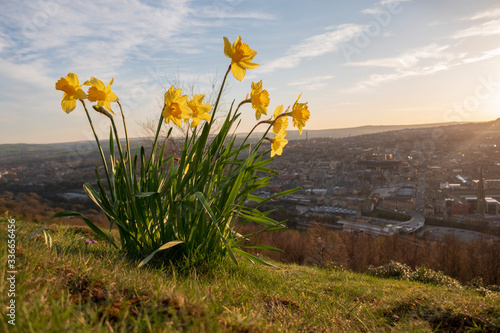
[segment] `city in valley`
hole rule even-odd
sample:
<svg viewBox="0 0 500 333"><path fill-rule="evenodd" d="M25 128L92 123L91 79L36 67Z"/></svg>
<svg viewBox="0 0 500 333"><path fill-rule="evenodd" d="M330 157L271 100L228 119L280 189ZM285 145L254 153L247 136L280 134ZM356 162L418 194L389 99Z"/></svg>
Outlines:
<svg viewBox="0 0 500 333"><path fill-rule="evenodd" d="M453 235L464 241L485 237L500 238L500 120L481 123L443 124L380 130L375 126L371 127L372 135L358 129L304 132L301 136L293 134L281 157L277 155L270 166L280 174L271 178L271 184L256 194L266 197L287 189L302 188L298 192L269 202L266 206L275 209L276 218L288 220L287 224L290 228L306 230L314 223L333 229L342 229L376 235L409 234L432 240L439 240L445 235ZM100 223L106 222L82 190L83 183L95 181L95 168L100 162L94 145L88 142L45 145L0 145L0 211L37 220L46 220L59 209L82 210ZM137 139L135 143L147 145L147 139ZM175 155L175 143L172 151Z"/></svg>

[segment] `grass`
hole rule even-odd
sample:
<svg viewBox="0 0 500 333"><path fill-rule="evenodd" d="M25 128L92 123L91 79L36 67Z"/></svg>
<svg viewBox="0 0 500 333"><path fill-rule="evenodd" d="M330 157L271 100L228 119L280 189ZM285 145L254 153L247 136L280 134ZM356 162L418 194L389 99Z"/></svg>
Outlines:
<svg viewBox="0 0 500 333"><path fill-rule="evenodd" d="M4 314L0 330L6 332L164 332L179 331L224 332L266 332L295 331L300 332L451 331L500 331L500 293L481 294L472 289L430 285L414 282L385 279L335 268L323 268L275 263L279 268L250 264L241 259L238 265L229 260L207 271L182 274L170 267L137 267L139 262L129 261L120 252L101 243L85 244L85 240L93 235L86 227L69 227L52 225L46 235L42 233L29 240L23 238L38 228L34 224L17 221L16 240L16 326L9 325ZM9 299L5 265L2 265L0 291L4 309ZM0 221L1 234L6 236L7 224L5 219ZM2 263L7 261L6 246L2 245Z"/></svg>

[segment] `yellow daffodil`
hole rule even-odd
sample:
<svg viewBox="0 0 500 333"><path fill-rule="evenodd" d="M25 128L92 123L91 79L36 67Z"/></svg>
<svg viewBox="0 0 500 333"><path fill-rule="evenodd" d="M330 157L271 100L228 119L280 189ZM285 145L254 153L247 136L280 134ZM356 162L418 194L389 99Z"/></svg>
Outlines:
<svg viewBox="0 0 500 333"><path fill-rule="evenodd" d="M179 127L183 126L182 125L182 119L187 119L191 116L192 112L191 108L187 105L188 101L188 95L181 95L183 89L176 89L172 86L165 94L164 99L165 104L162 113L166 123L168 123L171 121Z"/></svg>
<svg viewBox="0 0 500 333"><path fill-rule="evenodd" d="M252 105L256 112L256 119L259 120L262 114L267 115L267 107L270 103L270 99L267 90L262 90L262 80L256 84L252 82L251 89L251 96L250 98Z"/></svg>
<svg viewBox="0 0 500 333"><path fill-rule="evenodd" d="M242 43L242 39L240 35L232 45L231 45L227 37L224 37L224 52L227 57L231 59L231 70L235 78L240 81L244 78L247 69L253 69L258 67L259 65L251 62L257 53L256 51L251 49L246 43Z"/></svg>
<svg viewBox="0 0 500 333"><path fill-rule="evenodd" d="M208 104L202 104L204 99L205 95L195 95L187 104L192 111L191 119L192 117L191 127L195 127L199 124L202 119L207 121L211 121L211 116L208 112L211 110L212 106Z"/></svg>
<svg viewBox="0 0 500 333"><path fill-rule="evenodd" d="M61 104L63 110L68 114L76 108L76 99L83 99L87 98L85 92L81 89L82 85L79 84L79 80L76 74L70 72L67 76L61 78L56 82L55 86L56 90L60 90L64 92Z"/></svg>
<svg viewBox="0 0 500 333"><path fill-rule="evenodd" d="M285 116L279 116L282 114L284 106L282 104L275 109L274 113L274 117L275 119L273 123L273 132L275 135L279 135L283 133L286 133L286 130L288 126L288 118Z"/></svg>
<svg viewBox="0 0 500 333"><path fill-rule="evenodd" d="M271 158L275 155L281 155L283 151L283 147L288 143L288 140L284 139L287 133L285 130L285 132L275 136L271 141L272 141L271 148Z"/></svg>
<svg viewBox="0 0 500 333"><path fill-rule="evenodd" d="M91 77L90 80L85 82L84 85L89 85L91 86L88 91L88 100L92 102L97 102L97 105L105 108L109 111L114 114L111 108L111 103L117 101L118 99L117 95L111 90L111 86L115 80L112 78L106 87L103 82L95 77Z"/></svg>
<svg viewBox="0 0 500 333"><path fill-rule="evenodd" d="M299 129L300 134L302 134L302 130L310 116L310 113L308 109L307 102L305 103L298 103L299 98L300 100L301 95L302 94L300 94L297 100L294 104L292 110L290 114L293 118L293 125Z"/></svg>

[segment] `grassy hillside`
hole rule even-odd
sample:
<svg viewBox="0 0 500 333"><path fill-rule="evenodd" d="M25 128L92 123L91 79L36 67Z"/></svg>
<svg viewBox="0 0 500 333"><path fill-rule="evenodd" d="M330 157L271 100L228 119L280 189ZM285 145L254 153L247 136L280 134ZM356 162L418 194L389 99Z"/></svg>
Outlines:
<svg viewBox="0 0 500 333"><path fill-rule="evenodd" d="M16 281L15 286L16 326L9 325L4 314L0 330L6 332L146 332L194 331L211 332L252 332L305 331L309 332L388 331L500 331L500 293L454 286L439 286L414 282L384 279L334 268L320 268L276 263L278 269L242 262L237 266L229 261L207 270L182 274L171 268L137 268L138 262L126 261L120 253L99 242L86 244L85 239L93 240L88 228L52 226L47 233L30 240L23 238L37 228L33 224L16 221ZM9 301L9 286L5 281L8 276L6 267L2 264L0 291L4 311ZM7 263L7 237L2 237L2 262ZM0 219L1 236L7 235L8 220Z"/></svg>

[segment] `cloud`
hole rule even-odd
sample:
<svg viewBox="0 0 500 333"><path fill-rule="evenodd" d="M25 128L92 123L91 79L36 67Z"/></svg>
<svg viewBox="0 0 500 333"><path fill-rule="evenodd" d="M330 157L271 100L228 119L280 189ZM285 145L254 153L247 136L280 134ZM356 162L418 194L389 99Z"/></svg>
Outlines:
<svg viewBox="0 0 500 333"><path fill-rule="evenodd" d="M441 46L433 43L424 47L407 51L395 57L368 60L363 62L355 62L347 63L348 66L381 67L392 69L392 72L384 74L372 74L366 79L360 81L350 88L343 90L343 92L353 92L372 87L379 87L383 82L393 81L408 77L415 76L429 75L446 70L459 64L464 56L463 54L456 54L444 51L449 49L448 45Z"/></svg>
<svg viewBox="0 0 500 333"><path fill-rule="evenodd" d="M398 5L403 2L408 2L412 0L381 0L381 1L377 3L371 8L367 8L361 11L362 14L373 15L382 13L384 9L383 7L393 7Z"/></svg>
<svg viewBox="0 0 500 333"><path fill-rule="evenodd" d="M345 24L338 26L332 31L312 36L306 39L299 44L294 45L287 51L287 55L271 61L260 66L259 71L261 73L268 73L280 68L291 68L295 67L304 59L317 57L329 53L336 52L342 44L350 40L356 36L364 32L367 28L367 26L354 24Z"/></svg>
<svg viewBox="0 0 500 333"><path fill-rule="evenodd" d="M430 59L452 58L454 55L448 54L442 52L449 48L449 45L440 46L434 43L423 47L407 51L395 57L375 59L359 62L350 62L345 65L352 66L377 67L384 67L400 69L413 67L423 60Z"/></svg>
<svg viewBox="0 0 500 333"><path fill-rule="evenodd" d="M403 2L408 2L412 0L381 0L379 3L379 5L383 6L387 6L396 5Z"/></svg>
<svg viewBox="0 0 500 333"><path fill-rule="evenodd" d="M308 85L313 83L317 83L323 81L329 80L333 78L335 76L330 75L327 75L323 76L317 76L309 78L304 79L299 81L296 81L288 83L288 85L292 86L299 85Z"/></svg>
<svg viewBox="0 0 500 333"><path fill-rule="evenodd" d="M483 53L481 56L477 57L467 58L462 61L465 63L472 63L481 61L500 56L500 47L494 49L483 52Z"/></svg>
<svg viewBox="0 0 500 333"><path fill-rule="evenodd" d="M402 70L387 74L373 74L367 79L361 81L357 83L352 87L347 89L342 90L343 93L351 93L368 88L379 87L383 82L395 81L406 77L428 75L447 70L453 66L447 62L443 61L431 65L414 68L410 70Z"/></svg>
<svg viewBox="0 0 500 333"><path fill-rule="evenodd" d="M377 7L375 8L368 8L361 11L362 14L372 15L373 14L378 14L382 12L382 9Z"/></svg>
<svg viewBox="0 0 500 333"><path fill-rule="evenodd" d="M327 81L330 80L335 77L331 75L325 75L323 76L318 76L302 79L304 80L294 81L287 84L290 86L304 86L303 89L308 90L318 90L327 86L328 84L329 83L323 81Z"/></svg>
<svg viewBox="0 0 500 333"><path fill-rule="evenodd" d="M485 11L479 12L469 17L463 18L463 20L474 20L487 19L496 18L500 17L500 6L499 8L491 9Z"/></svg>
<svg viewBox="0 0 500 333"><path fill-rule="evenodd" d="M465 38L469 37L478 36L487 36L496 35L500 34L500 18L495 20L491 20L483 23L479 25L473 26L469 28L458 31L452 38L457 39Z"/></svg>
<svg viewBox="0 0 500 333"><path fill-rule="evenodd" d="M235 7L229 6L217 6L214 2L214 5L201 8L201 9L196 11L196 16L202 18L209 18L232 19L245 19L270 20L276 20L275 15L263 12L251 11L238 11Z"/></svg>
<svg viewBox="0 0 500 333"><path fill-rule="evenodd" d="M215 44L214 38L208 37L215 27L230 26L236 18L242 23L257 24L275 19L272 15L255 9L244 13L236 8L242 1L222 2L229 4L234 10L224 10L216 7L217 2L196 2L188 0L165 0L161 1L139 0L102 0L98 2L81 0L44 0L40 1L18 0L0 2L0 88L3 93L0 99L0 110L4 110L9 120L14 119L19 123L26 122L41 124L47 123L46 114L60 115L60 93L54 89L55 82L70 71L78 74L81 82L92 75L106 82L115 76L115 87L122 101L134 106L127 109L132 113L152 97L161 96L161 77L172 71L191 54L204 52ZM149 73L148 67L158 68L160 72ZM0 123L0 132L9 127L6 122L3 127ZM222 37L217 44L222 48ZM216 16L224 19L215 20Z"/></svg>

